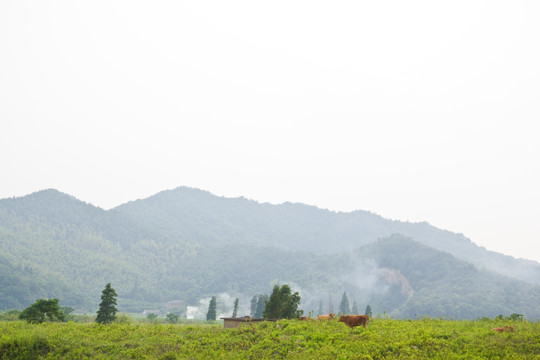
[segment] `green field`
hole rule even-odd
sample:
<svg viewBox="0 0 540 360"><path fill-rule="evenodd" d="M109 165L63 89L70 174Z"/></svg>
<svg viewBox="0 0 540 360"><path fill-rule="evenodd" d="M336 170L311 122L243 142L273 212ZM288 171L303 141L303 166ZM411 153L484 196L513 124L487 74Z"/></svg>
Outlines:
<svg viewBox="0 0 540 360"><path fill-rule="evenodd" d="M208 324L142 324L128 323L105 326L91 323L49 323L34 325L19 321L0 321L0 359L278 359L282 358L301 359L392 359L396 358L431 359L540 359L540 323L503 320L456 321L433 319L407 320L373 319L366 329L358 328L350 329L335 320L326 322L287 320L246 325L237 329L224 329L222 323ZM514 326L515 332L496 333L490 329L506 325Z"/></svg>

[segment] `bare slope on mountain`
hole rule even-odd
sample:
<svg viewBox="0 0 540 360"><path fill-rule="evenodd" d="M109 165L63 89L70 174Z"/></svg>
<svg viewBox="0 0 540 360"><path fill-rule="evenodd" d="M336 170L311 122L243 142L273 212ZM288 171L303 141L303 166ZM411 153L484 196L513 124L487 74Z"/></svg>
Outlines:
<svg viewBox="0 0 540 360"><path fill-rule="evenodd" d="M475 318L486 316L493 317L499 314L521 313L530 318L538 318L540 314L540 287L528 284L484 270L480 270L469 264L456 258L450 254L442 252L400 235L394 235L362 247L355 252L355 257L375 260L380 268L387 268L397 271L403 278L392 283L399 287L400 293L404 293L403 302L396 312L399 316L414 317L423 315L452 317Z"/></svg>

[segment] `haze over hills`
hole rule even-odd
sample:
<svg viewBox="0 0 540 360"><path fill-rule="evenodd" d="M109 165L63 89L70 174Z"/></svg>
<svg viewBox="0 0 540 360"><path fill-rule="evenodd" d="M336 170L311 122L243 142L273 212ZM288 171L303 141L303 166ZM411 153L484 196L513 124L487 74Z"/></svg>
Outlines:
<svg viewBox="0 0 540 360"><path fill-rule="evenodd" d="M163 191L147 199L130 202L110 211L128 216L140 223L147 223L150 227L157 226L181 233L186 231L201 234L200 226L191 220L212 222L220 224L218 233L200 235L204 238L212 240L243 242L240 238L289 250L334 253L350 250L398 232L425 244L450 253L477 266L535 284L540 284L540 264L530 260L518 259L498 253L490 251L478 246L462 235L439 229L425 222L414 223L388 220L369 212L360 210L348 213L334 212L306 205L286 203L279 205L263 204L243 198L228 199L214 196L208 192L189 188L178 188L174 190ZM154 216L148 218L144 215L151 212Z"/></svg>
<svg viewBox="0 0 540 360"><path fill-rule="evenodd" d="M267 293L274 283L287 281L301 292L303 309L316 310L332 296L336 304L345 290L362 306L371 303L375 311L385 311L398 316L434 315L464 317L492 316L516 312L540 319L540 264L488 251L476 245L462 235L438 229L426 223L412 223L388 220L366 211L346 213L328 211L301 204L263 204L243 198L222 198L197 189L181 187L159 193L146 199L133 201L106 211L55 190L45 190L24 197L0 200L0 308L21 308L41 297L58 297L64 303L88 311L95 310L101 289L108 282L112 282L120 297L119 305L123 311L136 311L177 299L195 306L206 297L223 292L239 298L245 306L254 294ZM221 309L227 311L227 303Z"/></svg>

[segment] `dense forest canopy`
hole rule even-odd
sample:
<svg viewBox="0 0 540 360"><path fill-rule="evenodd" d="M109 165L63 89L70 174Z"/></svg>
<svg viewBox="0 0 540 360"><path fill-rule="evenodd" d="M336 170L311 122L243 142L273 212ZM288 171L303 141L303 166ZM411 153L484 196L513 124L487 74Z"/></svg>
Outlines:
<svg viewBox="0 0 540 360"><path fill-rule="evenodd" d="M59 298L61 305L72 306L81 311L96 311L103 285L111 282L118 294L119 311L140 311L161 306L174 300L195 307L203 300L222 293L240 299L240 315L249 314L249 301L255 294L269 294L275 284L288 282L302 297L301 309L306 313L327 310L331 299L338 304L343 292L363 310L369 304L375 313L384 311L396 316L411 317L425 315L471 318L521 312L529 317L540 318L540 264L493 253L477 246L462 235L438 229L427 224L392 221L365 211L338 213L300 204L287 203L280 205L261 204L244 198L227 199L191 188L180 188L159 193L147 199L134 201L106 211L54 190L45 190L24 197L0 200L0 309L24 308L39 298ZM217 311L232 312L232 304L219 303Z"/></svg>

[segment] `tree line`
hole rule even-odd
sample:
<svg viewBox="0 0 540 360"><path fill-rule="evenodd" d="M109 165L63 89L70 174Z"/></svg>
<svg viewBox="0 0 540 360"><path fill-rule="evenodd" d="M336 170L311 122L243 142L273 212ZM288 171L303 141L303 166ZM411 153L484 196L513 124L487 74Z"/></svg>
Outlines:
<svg viewBox="0 0 540 360"><path fill-rule="evenodd" d="M298 309L301 298L298 292L293 293L289 285L285 284L281 286L275 285L270 296L266 295L254 295L251 300L250 313L250 317L255 318L280 319L290 319L299 317L303 314L303 310ZM208 321L216 320L216 314L217 302L214 295L210 301L207 316ZM232 317L237 317L239 300L240 299L236 298Z"/></svg>
<svg viewBox="0 0 540 360"><path fill-rule="evenodd" d="M357 305L356 301L353 301L352 309L351 307L350 309L349 301L346 292L344 292L342 296L342 298L338 311L338 313L345 314L359 314L358 306ZM370 316L368 317L372 317L372 313L371 306L368 304L365 309L364 314ZM330 311L328 312L332 312L334 311Z"/></svg>
<svg viewBox="0 0 540 360"><path fill-rule="evenodd" d="M57 321L65 321L69 314L74 309L67 307L60 308L59 299L53 298L55 299L38 299L33 304L26 308L20 313L19 318L30 323L42 323L46 321L50 322ZM117 306L117 294L109 282L102 291L101 300L95 321L100 324L109 324L115 320L117 311L116 304Z"/></svg>
<svg viewBox="0 0 540 360"><path fill-rule="evenodd" d="M303 314L303 310L298 310L301 298L298 292L293 293L289 285L285 284L283 286L275 285L270 296L266 295L256 295L252 300L252 317L261 317L272 319L287 319L296 318ZM26 308L19 314L19 318L30 323L38 323L58 321L65 321L69 313L74 309L65 307L61 308L59 304L59 299L38 299L33 304ZM101 300L95 321L100 324L109 324L116 319L117 307L117 294L109 282L102 291ZM207 321L216 320L217 314L217 301L214 295L210 301L207 316ZM178 316L172 313L167 315L167 320L172 323L177 322ZM235 298L233 317L238 315L239 298Z"/></svg>
<svg viewBox="0 0 540 360"><path fill-rule="evenodd" d="M278 319L290 319L297 318L303 315L303 310L298 309L301 298L298 292L293 293L289 285L285 284L281 286L275 285L270 295L254 295L251 300L250 309L250 317L255 318ZM3 314L4 320L9 319L13 320L17 317L30 323L38 323L58 321L68 321L74 317L70 314L74 309L70 307L60 307L58 298L52 299L39 299L21 312L14 310ZM116 320L117 308L117 294L109 282L102 291L101 300L95 321L100 324L109 324ZM338 313L345 314L359 314L355 300L351 308L346 292L344 292L339 306ZM210 301L207 316L207 321L215 321L217 316L217 300L214 295ZM169 323L177 323L179 315L170 312L165 318ZM238 317L239 299L235 298L232 317ZM509 317L513 320L518 318L522 320L524 316L520 314L514 313ZM367 305L364 314L372 317L371 305ZM331 297L329 297L329 312L334 312ZM323 314L321 301L319 314ZM499 314L496 318L508 318Z"/></svg>
<svg viewBox="0 0 540 360"><path fill-rule="evenodd" d="M298 309L301 298L298 292L293 293L289 285L285 284L281 286L275 285L270 295L264 295L258 294L253 296L250 302L250 318L256 318L279 319L288 319L300 317L304 311ZM358 308L356 302L354 302L351 310L348 298L344 291L338 312L342 314L359 314ZM207 316L207 321L216 320L217 314L217 301L214 295L210 301ZM232 317L237 317L239 299L236 297ZM367 305L364 314L372 317L372 311L370 305ZM329 312L334 312L332 308L330 296L329 301ZM322 301L318 314L323 314L322 305Z"/></svg>

